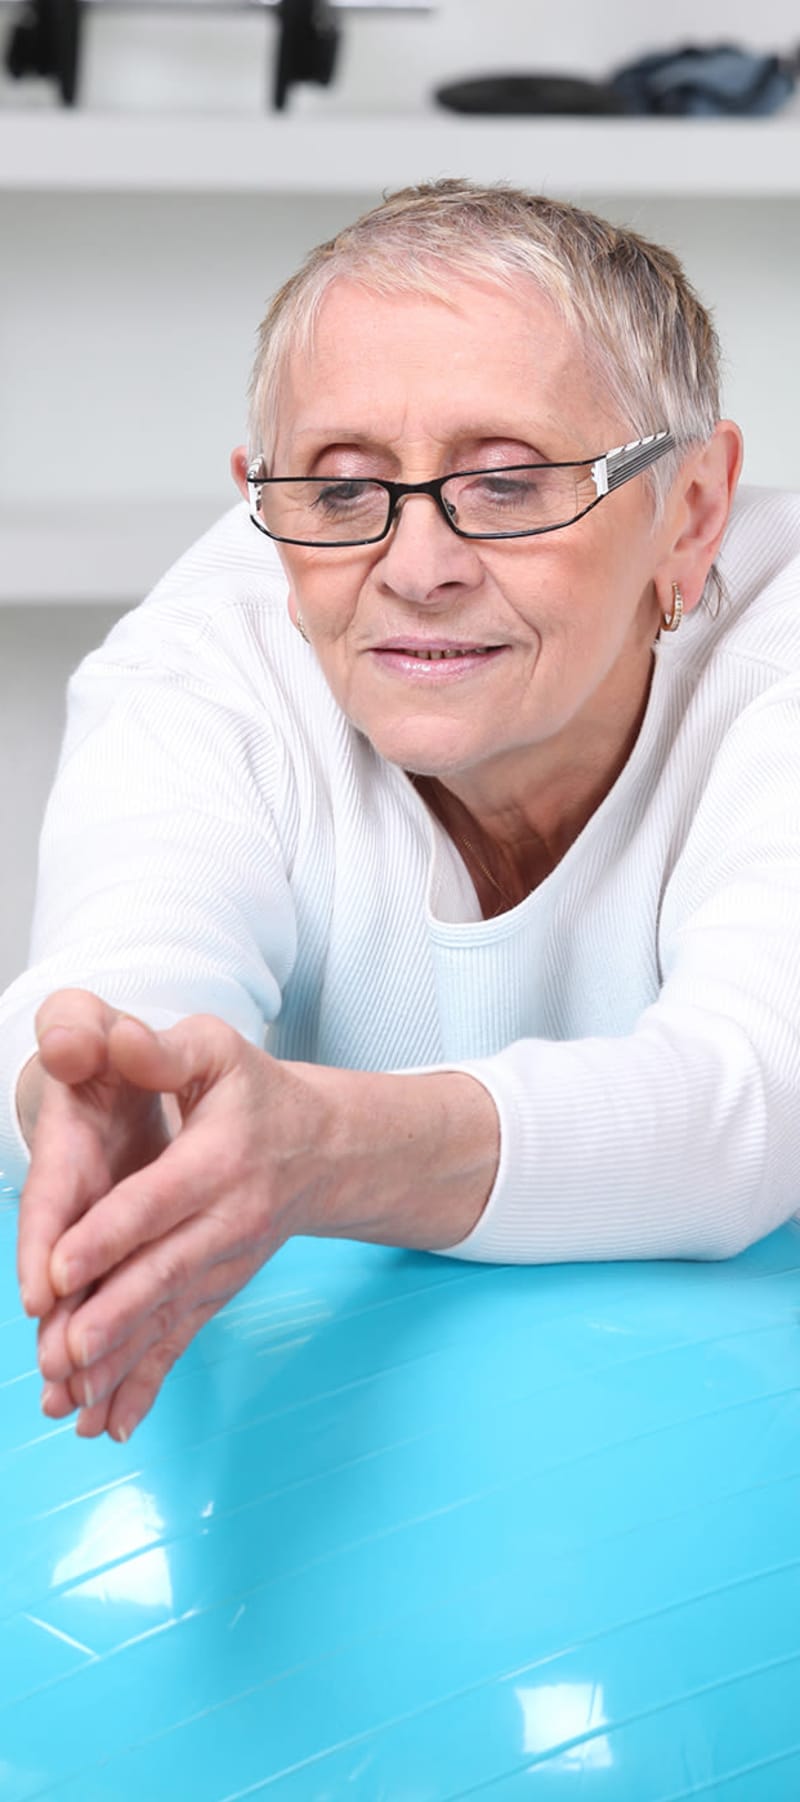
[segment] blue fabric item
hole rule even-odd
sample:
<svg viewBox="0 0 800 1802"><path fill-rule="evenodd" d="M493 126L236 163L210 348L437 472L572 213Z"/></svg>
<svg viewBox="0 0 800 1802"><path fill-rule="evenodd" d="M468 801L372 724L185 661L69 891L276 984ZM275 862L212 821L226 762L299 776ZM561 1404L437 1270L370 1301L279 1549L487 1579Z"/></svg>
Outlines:
<svg viewBox="0 0 800 1802"><path fill-rule="evenodd" d="M14 1283L15 1208L9 1194L0 1198L0 1479L5 1540L0 1569L0 1793L7 1802L229 1802L262 1794L265 1802L627 1802L798 1802L800 1673L800 1227L791 1224L729 1262L487 1268L351 1242L292 1240L193 1342L129 1446L77 1439L71 1426L40 1416L34 1323L22 1317Z"/></svg>
<svg viewBox="0 0 800 1802"><path fill-rule="evenodd" d="M728 43L705 47L687 45L675 50L653 53L614 72L610 83L630 112L698 116L744 115L761 116L773 113L787 102L795 88L795 74L790 66L775 55L758 55Z"/></svg>

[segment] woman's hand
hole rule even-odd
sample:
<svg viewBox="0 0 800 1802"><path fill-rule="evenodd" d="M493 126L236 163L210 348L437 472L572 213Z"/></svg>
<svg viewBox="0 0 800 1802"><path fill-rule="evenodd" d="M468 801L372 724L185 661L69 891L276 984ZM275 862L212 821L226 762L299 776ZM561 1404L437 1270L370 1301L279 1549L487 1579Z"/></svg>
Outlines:
<svg viewBox="0 0 800 1802"><path fill-rule="evenodd" d="M23 1303L28 1313L41 1317L40 1340L61 1351L62 1365L68 1319L85 1297L82 1290L59 1302L49 1274L52 1249L60 1236L131 1170L146 1166L167 1147L171 1135L160 1097L131 1087L108 1059L108 1034L123 1015L94 994L79 990L63 990L50 996L37 1013L38 1054L25 1069L18 1085L18 1100L25 1135L34 1149L30 1173L21 1198L17 1262ZM64 1382L48 1385L43 1400L45 1411L57 1417L72 1411L75 1405Z"/></svg>
<svg viewBox="0 0 800 1802"><path fill-rule="evenodd" d="M302 1195L317 1181L321 1166L314 1150L325 1104L316 1110L288 1065L279 1065L211 1015L192 1017L160 1034L79 990L51 996L36 1020L44 1078L29 1175L21 1199L18 1262L24 1306L40 1317L39 1362L47 1387L42 1406L54 1418L81 1408L77 1431L89 1436L106 1430L124 1440L151 1406L166 1372L202 1324L238 1290L296 1227ZM179 1131L171 1143L161 1096L173 1096Z"/></svg>
<svg viewBox="0 0 800 1802"><path fill-rule="evenodd" d="M41 1315L39 1362L48 1387L42 1406L55 1418L79 1408L78 1432L127 1439L149 1409L167 1372L196 1332L293 1233L313 1233L435 1249L459 1242L478 1218L493 1182L499 1150L495 1105L481 1084L458 1072L413 1076L375 1075L276 1061L213 1016L193 1016L160 1033L111 1009L78 1028L75 1040L49 1038L53 1019L64 1020L64 995L51 997L42 1013L40 1053L49 1075L36 1128L31 1169L22 1197L19 1264L27 1309ZM173 1108L178 1131L169 1139L164 1107Z"/></svg>

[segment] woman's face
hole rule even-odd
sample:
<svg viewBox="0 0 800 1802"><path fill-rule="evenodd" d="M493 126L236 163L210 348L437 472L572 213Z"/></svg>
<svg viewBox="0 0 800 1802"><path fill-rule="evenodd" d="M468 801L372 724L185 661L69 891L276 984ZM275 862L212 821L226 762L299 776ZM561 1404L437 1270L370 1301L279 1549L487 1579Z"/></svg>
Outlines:
<svg viewBox="0 0 800 1802"><path fill-rule="evenodd" d="M359 549L279 546L298 612L336 700L384 758L418 774L463 780L524 771L525 762L558 747L575 756L645 692L660 615L652 579L662 551L653 524L649 490L640 476L569 528L526 540L466 541L453 534L430 497L406 498L388 539ZM273 474L381 477L407 482L424 481L458 469L594 457L633 435L611 410L575 337L532 287L521 283L519 295L468 281L453 283L450 306L422 296L379 297L343 280L334 284L322 304L312 354L290 361L282 387ZM426 646L492 648L489 655L429 661L403 654ZM649 432L670 423L653 416Z"/></svg>

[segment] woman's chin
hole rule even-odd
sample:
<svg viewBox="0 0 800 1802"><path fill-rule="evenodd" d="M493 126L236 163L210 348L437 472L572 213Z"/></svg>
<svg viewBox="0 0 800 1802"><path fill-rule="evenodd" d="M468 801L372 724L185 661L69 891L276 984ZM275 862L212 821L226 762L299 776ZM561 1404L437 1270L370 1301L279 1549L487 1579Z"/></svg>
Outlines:
<svg viewBox="0 0 800 1802"><path fill-rule="evenodd" d="M375 750L386 762L394 764L403 769L410 775L444 779L469 769L477 762L482 761L478 748L464 737L457 743L432 742L419 736L401 733L391 734L379 732L369 736Z"/></svg>

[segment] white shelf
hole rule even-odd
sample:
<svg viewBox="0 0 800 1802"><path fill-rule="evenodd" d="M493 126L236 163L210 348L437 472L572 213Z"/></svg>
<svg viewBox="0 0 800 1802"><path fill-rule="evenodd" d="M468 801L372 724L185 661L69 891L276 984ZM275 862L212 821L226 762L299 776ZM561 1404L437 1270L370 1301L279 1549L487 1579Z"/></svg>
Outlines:
<svg viewBox="0 0 800 1802"><path fill-rule="evenodd" d="M45 520L40 511L17 509L13 515L0 511L0 605L41 603L133 605L141 601L166 569L225 511L226 502L138 502L123 509L117 504L97 502L50 513Z"/></svg>
<svg viewBox="0 0 800 1802"><path fill-rule="evenodd" d="M462 175L487 181L507 180L527 187L570 194L639 193L696 196L800 195L800 114L796 106L766 120L597 120L570 118L512 122L441 115L294 119L90 114L38 109L10 111L0 116L0 191L193 193L371 193L445 175Z"/></svg>

